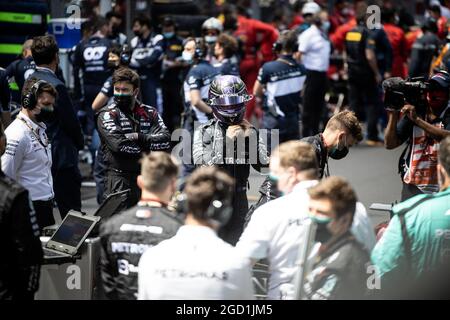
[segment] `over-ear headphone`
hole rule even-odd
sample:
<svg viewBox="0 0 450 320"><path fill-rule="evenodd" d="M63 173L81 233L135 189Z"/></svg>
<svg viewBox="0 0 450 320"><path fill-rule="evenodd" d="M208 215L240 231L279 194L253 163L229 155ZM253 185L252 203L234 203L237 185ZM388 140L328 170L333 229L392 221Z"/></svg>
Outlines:
<svg viewBox="0 0 450 320"><path fill-rule="evenodd" d="M33 85L30 89L22 98L22 107L23 107L30 110L35 108L37 103L37 95L42 86L43 86L48 83L44 80L40 80L33 84Z"/></svg>
<svg viewBox="0 0 450 320"><path fill-rule="evenodd" d="M279 36L276 42L273 44L272 49L275 54L279 54L282 51L284 43L291 40L292 39L288 38L289 34L290 33L295 31L289 30L283 30L279 35ZM298 47L298 39L296 34L295 36L295 42L293 45L294 49L295 48L294 52L297 51Z"/></svg>
<svg viewBox="0 0 450 320"><path fill-rule="evenodd" d="M205 45L202 38L195 38L195 42L196 48L194 54L194 58L197 59L201 59L205 57L206 53L206 51L204 47Z"/></svg>
<svg viewBox="0 0 450 320"><path fill-rule="evenodd" d="M221 182L216 182L216 190L215 195L211 201L209 206L205 213L205 220L211 220L217 223L221 226L225 225L230 220L233 210L231 200L231 196L226 196L231 193L225 190L225 188ZM219 194L225 195L225 197L220 197Z"/></svg>
<svg viewBox="0 0 450 320"><path fill-rule="evenodd" d="M229 222L233 212L233 208L231 198L229 195L231 190L224 190L226 188L222 182L216 181L216 191L214 196L211 201L202 218L208 221L212 221L222 226ZM186 194L182 193L176 197L176 203L177 213L181 216L186 215L188 211L187 198ZM221 197L218 195L226 195Z"/></svg>
<svg viewBox="0 0 450 320"><path fill-rule="evenodd" d="M130 64L131 56L131 52L128 45L126 44L124 44L121 51L120 56L120 64L123 65L127 66Z"/></svg>

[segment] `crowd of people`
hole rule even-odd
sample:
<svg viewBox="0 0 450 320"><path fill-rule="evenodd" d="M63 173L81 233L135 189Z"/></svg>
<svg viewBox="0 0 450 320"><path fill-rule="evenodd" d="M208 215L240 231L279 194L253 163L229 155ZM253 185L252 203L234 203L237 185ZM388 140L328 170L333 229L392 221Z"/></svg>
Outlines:
<svg viewBox="0 0 450 320"><path fill-rule="evenodd" d="M253 299L252 266L263 258L269 263L268 299L358 299L406 297L420 287L424 297L436 295L450 257L450 221L447 195L450 182L450 85L448 41L450 29L445 5L431 0L420 22L389 0L380 1L381 19L373 27L367 1L337 1L332 9L323 1L296 1L294 6L284 3L267 23L253 18L245 6L227 3L220 6L219 14L203 21L201 35L192 34L181 39L175 18L166 16L156 23L145 15L137 15L132 22L133 39L122 33L123 17L114 11L82 24L83 39L72 51L74 90L67 87L60 67L58 43L52 35L44 35L25 41L21 58L0 72L0 106L2 111L0 136L0 243L9 258L0 261L0 299L32 299L39 285L39 269L43 258L39 237L45 228L55 224L54 211L64 218L70 210L82 211L79 153L86 147L92 155L92 175L96 185L98 205L117 192L128 192L120 212L100 224L101 251L100 268L103 297L110 299ZM377 235L365 208L347 180L330 174L327 159L344 160L351 147L364 141L368 146L406 147L398 164L403 184L401 203L393 207L391 221ZM268 176L260 187L260 198L250 209L247 196L251 168ZM330 95L334 85L343 80L348 88L341 93L342 105L333 104ZM307 267L298 279L299 252L311 246ZM374 269L376 286L367 285ZM313 229L314 239L304 238ZM19 90L9 90L12 82Z"/></svg>

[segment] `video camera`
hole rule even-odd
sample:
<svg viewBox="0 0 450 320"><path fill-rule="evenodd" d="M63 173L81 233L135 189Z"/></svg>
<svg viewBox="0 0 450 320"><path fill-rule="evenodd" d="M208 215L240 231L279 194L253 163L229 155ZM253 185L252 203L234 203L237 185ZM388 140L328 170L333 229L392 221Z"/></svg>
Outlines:
<svg viewBox="0 0 450 320"><path fill-rule="evenodd" d="M405 80L399 77L393 77L383 81L382 85L385 92L384 105L388 108L399 110L407 103L413 105L419 110L425 110L426 106L426 94L430 87L430 83L423 77L412 78Z"/></svg>

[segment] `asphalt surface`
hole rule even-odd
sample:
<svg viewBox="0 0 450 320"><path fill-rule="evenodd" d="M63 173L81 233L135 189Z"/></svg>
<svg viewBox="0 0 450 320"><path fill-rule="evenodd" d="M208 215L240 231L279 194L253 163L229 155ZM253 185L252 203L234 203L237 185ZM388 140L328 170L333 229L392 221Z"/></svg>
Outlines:
<svg viewBox="0 0 450 320"><path fill-rule="evenodd" d="M402 146L393 151L384 149L383 147L367 147L364 142L350 149L349 155L345 159L337 161L330 159L330 174L344 177L349 180L357 193L359 199L366 207L373 222L374 226L379 223L388 219L388 214L384 212L369 210L371 203L381 203L392 204L400 199L401 191L401 181L397 171L397 164L402 150ZM98 208L95 198L95 189L92 182L88 183L82 188L83 212L92 213ZM250 188L248 192L250 203L256 201L259 196L258 190L265 177L259 173L252 170L250 180ZM89 167L85 163L80 164L81 171L85 174L89 171Z"/></svg>

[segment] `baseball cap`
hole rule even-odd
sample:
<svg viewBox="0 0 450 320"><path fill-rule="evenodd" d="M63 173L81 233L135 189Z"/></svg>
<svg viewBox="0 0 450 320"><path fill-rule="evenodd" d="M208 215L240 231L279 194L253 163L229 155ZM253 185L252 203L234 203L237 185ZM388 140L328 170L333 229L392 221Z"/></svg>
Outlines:
<svg viewBox="0 0 450 320"><path fill-rule="evenodd" d="M450 86L450 74L447 72L442 70L440 71L439 71L430 78L429 82L432 83L432 82L437 83L440 87L445 88L449 88Z"/></svg>
<svg viewBox="0 0 450 320"><path fill-rule="evenodd" d="M302 9L302 15L310 14L314 14L312 15L319 13L321 9L319 5L317 3L313 2L309 2L305 3Z"/></svg>

